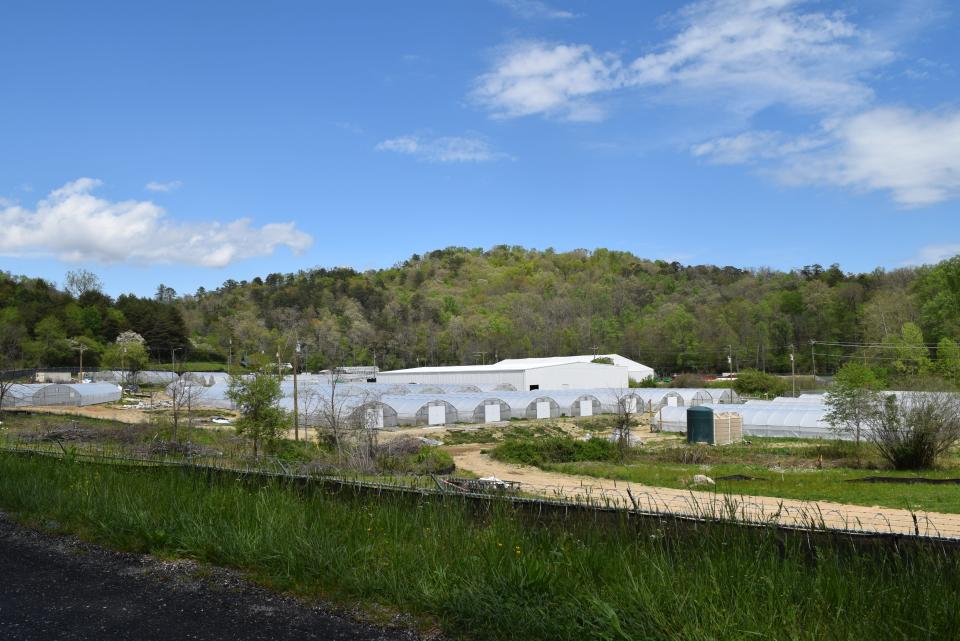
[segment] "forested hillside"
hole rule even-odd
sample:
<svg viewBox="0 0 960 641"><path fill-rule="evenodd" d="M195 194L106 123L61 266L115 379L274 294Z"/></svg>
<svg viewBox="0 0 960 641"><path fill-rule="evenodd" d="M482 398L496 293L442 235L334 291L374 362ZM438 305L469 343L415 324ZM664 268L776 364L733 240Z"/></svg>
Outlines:
<svg viewBox="0 0 960 641"><path fill-rule="evenodd" d="M627 253L604 250L559 253L501 246L490 250L449 248L414 257L391 268L360 273L349 269L323 269L271 275L248 282L227 281L219 289L178 296L162 285L153 301L124 296L113 302L98 292L86 292L78 298L33 279L0 278L0 323L21 342L25 359L65 363L76 357L68 350L53 349L60 337L87 336L104 343L128 327L142 334L155 356L182 343L180 317L194 357L225 360L231 344L235 357L274 359L278 348L287 360L298 337L306 358L311 369L340 364L376 364L384 368L491 361L499 358L616 351L666 372L728 370L728 354L735 368L754 367L771 371L790 371L790 349L795 350L798 372L808 372L815 357L820 374L834 370L850 358L867 358L880 367L915 369L935 368L939 341L948 354L960 336L960 256L932 267L849 274L836 267L809 266L789 272L678 264L645 260Z"/></svg>

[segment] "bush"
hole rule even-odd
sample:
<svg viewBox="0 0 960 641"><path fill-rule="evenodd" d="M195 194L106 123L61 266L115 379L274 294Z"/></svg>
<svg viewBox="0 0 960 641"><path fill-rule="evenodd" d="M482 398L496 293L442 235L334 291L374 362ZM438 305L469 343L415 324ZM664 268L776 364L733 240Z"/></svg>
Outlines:
<svg viewBox="0 0 960 641"><path fill-rule="evenodd" d="M629 388L655 388L658 386L656 378L652 376L650 376L639 381L637 381L634 379L629 379Z"/></svg>
<svg viewBox="0 0 960 641"><path fill-rule="evenodd" d="M389 450L381 449L377 456L377 466L379 470L393 473L423 475L430 474L450 474L455 470L456 466L450 454L436 447L422 445L411 452L405 449Z"/></svg>
<svg viewBox="0 0 960 641"><path fill-rule="evenodd" d="M493 449L492 456L503 461L538 466L543 464L591 461L614 461L619 459L620 453L616 443L603 439L576 440L569 437L550 437L541 439L508 439Z"/></svg>
<svg viewBox="0 0 960 641"><path fill-rule="evenodd" d="M774 397L784 394L789 387L789 383L785 380L779 377L752 369L748 369L737 373L737 378L734 384L734 388L737 393L751 396Z"/></svg>
<svg viewBox="0 0 960 641"><path fill-rule="evenodd" d="M698 388L703 387L704 381L702 377L695 374L686 373L684 374L679 374L670 381L669 387L674 388Z"/></svg>
<svg viewBox="0 0 960 641"><path fill-rule="evenodd" d="M874 412L868 417L869 437L883 457L896 469L900 470L929 468L935 465L937 458L960 441L960 398L955 394L940 392L915 392L900 396L888 395L881 397Z"/></svg>

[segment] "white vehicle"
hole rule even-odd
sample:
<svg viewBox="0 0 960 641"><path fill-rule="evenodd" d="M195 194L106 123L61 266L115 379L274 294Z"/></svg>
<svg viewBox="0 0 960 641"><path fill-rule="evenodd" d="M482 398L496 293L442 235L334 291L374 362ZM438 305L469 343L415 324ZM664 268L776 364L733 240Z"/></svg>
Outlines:
<svg viewBox="0 0 960 641"><path fill-rule="evenodd" d="M215 424L226 425L231 424L232 421L228 418L221 416L214 416L209 420Z"/></svg>

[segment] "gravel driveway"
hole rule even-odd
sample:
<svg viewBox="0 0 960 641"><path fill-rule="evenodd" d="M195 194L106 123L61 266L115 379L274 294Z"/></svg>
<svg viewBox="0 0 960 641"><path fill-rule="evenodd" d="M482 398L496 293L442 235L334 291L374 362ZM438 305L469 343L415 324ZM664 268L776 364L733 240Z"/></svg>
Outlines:
<svg viewBox="0 0 960 641"><path fill-rule="evenodd" d="M381 628L358 622L348 613L322 607L312 607L250 584L233 572L185 561L168 562L141 555L116 553L66 537L47 535L14 524L0 512L0 641L136 640L141 641L217 640L244 641L264 640L277 641L293 640L412 641L421 638L405 630L400 620L396 628Z"/></svg>

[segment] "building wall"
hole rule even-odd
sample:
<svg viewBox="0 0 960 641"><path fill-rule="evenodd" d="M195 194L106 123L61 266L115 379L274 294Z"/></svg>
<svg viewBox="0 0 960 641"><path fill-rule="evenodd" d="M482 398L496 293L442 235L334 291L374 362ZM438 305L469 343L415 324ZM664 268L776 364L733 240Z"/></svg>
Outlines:
<svg viewBox="0 0 960 641"><path fill-rule="evenodd" d="M405 372L379 372L377 378L377 383L406 384L412 383L441 385L450 384L484 386L493 386L505 384L513 385L516 390L527 389L524 385L524 372L520 371L475 370L468 371L432 372L418 372L414 371Z"/></svg>
<svg viewBox="0 0 960 641"><path fill-rule="evenodd" d="M524 385L520 390L529 390L531 385L538 385L540 390L575 389L624 389L628 388L628 372L625 367L587 363L568 363L526 370Z"/></svg>

